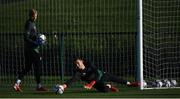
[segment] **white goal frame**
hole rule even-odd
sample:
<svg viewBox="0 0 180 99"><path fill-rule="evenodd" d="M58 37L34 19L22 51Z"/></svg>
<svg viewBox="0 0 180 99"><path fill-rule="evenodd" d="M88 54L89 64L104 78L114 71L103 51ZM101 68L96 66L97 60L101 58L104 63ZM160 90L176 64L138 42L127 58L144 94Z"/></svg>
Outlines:
<svg viewBox="0 0 180 99"><path fill-rule="evenodd" d="M138 8L139 6L138 11L138 34L137 38L138 38L139 47L138 51L140 52L136 53L140 56L138 57L137 57L139 61L138 60L138 65L140 68L139 67L140 76L139 74L140 82L140 89L143 90L144 89L143 84L143 3L142 5L143 1L142 0L138 0Z"/></svg>

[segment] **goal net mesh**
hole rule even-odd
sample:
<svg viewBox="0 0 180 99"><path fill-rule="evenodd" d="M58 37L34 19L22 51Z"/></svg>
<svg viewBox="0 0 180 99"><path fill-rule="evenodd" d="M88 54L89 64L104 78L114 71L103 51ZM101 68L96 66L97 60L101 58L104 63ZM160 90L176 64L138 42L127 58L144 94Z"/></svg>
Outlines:
<svg viewBox="0 0 180 99"><path fill-rule="evenodd" d="M171 82L171 80L176 80L178 84L180 80L180 27L180 1L178 0L143 0L143 79L148 83L148 87L150 88L158 86L156 82L160 82L155 80L159 80L163 83L162 87L165 86L164 80L167 80ZM179 85L175 86L178 87Z"/></svg>

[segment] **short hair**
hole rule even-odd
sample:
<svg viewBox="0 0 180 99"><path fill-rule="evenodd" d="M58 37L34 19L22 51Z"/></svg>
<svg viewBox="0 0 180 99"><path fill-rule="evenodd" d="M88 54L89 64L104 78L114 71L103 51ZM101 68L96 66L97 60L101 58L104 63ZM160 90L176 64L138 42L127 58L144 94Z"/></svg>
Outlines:
<svg viewBox="0 0 180 99"><path fill-rule="evenodd" d="M73 62L77 61L78 60L84 60L80 57L75 57L77 58L74 58Z"/></svg>
<svg viewBox="0 0 180 99"><path fill-rule="evenodd" d="M29 12L29 16L30 18L35 16L36 13L37 15L37 10L33 9L30 9Z"/></svg>

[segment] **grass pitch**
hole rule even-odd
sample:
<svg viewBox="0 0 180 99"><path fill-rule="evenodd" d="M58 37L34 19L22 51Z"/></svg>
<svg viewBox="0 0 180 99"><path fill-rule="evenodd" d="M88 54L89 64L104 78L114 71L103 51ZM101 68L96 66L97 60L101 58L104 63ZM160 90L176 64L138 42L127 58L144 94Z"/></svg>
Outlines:
<svg viewBox="0 0 180 99"><path fill-rule="evenodd" d="M66 90L65 90L64 94L55 94L50 87L48 92L36 92L34 88L24 88L23 92L22 93L18 93L16 92L11 88L10 87L6 88L0 89L0 98L153 98L151 97L160 98L180 98L180 89L158 89L148 90L144 90L142 91L138 89L140 88L120 86L120 88L119 86L120 92L114 93L101 93L94 90L86 90L82 88L69 88Z"/></svg>

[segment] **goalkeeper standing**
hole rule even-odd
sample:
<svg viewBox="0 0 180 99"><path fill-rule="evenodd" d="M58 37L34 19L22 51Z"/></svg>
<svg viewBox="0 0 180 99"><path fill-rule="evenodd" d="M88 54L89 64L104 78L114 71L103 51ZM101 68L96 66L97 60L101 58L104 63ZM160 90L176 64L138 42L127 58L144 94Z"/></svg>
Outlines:
<svg viewBox="0 0 180 99"><path fill-rule="evenodd" d="M78 80L81 80L86 82L87 84L84 85L84 88L88 89L95 88L97 91L102 92L117 92L119 91L118 88L115 87L108 83L106 82L115 82L121 84L123 84L129 86L133 86L135 87L140 85L136 82L131 83L118 77L108 73L100 71L96 66L89 62L84 60L85 59L78 58L77 59L76 58L74 62L75 68L75 73L73 77L65 82L64 84L56 86L55 89L55 90L57 94L59 90L62 86L63 88L64 89L70 86L70 85Z"/></svg>
<svg viewBox="0 0 180 99"><path fill-rule="evenodd" d="M41 85L41 78L40 80L41 72L42 71L40 67L41 66L41 62L42 58L40 55L39 47L42 45L42 41L38 38L39 33L38 35L35 22L36 21L38 13L37 12L35 9L31 9L29 12L29 19L26 21L25 26L24 43L25 62L25 68L23 68L21 72L18 73L18 77L13 87L17 92L22 92L22 90L20 86L21 85L21 81L26 73L30 71L32 68L33 65L35 78L37 85L36 90L39 91L46 91L48 90Z"/></svg>

